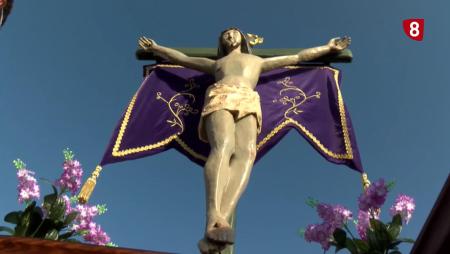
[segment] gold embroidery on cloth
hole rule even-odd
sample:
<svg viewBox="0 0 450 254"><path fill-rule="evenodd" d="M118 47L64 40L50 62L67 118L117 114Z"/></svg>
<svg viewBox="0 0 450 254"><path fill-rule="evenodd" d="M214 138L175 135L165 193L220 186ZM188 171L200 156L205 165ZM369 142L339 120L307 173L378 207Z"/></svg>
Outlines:
<svg viewBox="0 0 450 254"><path fill-rule="evenodd" d="M293 85L293 82L291 81L291 77L288 76L281 80L276 83L281 85L285 87L280 90L279 94L281 97L283 93L290 91L296 93L294 97L285 95L281 98L277 100L273 100L273 103L279 102L284 105L291 104L291 107L285 111L284 116L287 119L293 119L287 115L291 113L298 115L304 111L299 109L300 106L307 101L313 98L320 99L320 92L317 91L314 95L307 96L305 92L301 89Z"/></svg>
<svg viewBox="0 0 450 254"><path fill-rule="evenodd" d="M198 86L193 79L190 79L186 85L185 83L186 90L180 92L171 97L168 101L162 96L162 92L157 92L156 99L161 100L166 103L170 111L174 118L166 121L170 124L171 127L178 126L181 130L177 133L180 134L184 131L184 124L180 117L180 113L186 116L190 114L196 114L200 111L192 107L190 103L182 104L176 100L182 96L187 97L191 102L192 104L195 103L196 98L193 94L189 92L198 87Z"/></svg>

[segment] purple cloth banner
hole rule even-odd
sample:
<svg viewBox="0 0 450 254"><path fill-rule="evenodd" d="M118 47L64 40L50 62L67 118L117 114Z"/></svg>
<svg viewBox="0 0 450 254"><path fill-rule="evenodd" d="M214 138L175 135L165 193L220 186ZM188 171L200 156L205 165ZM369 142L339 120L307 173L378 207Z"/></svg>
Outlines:
<svg viewBox="0 0 450 254"><path fill-rule="evenodd" d="M355 137L350 118L343 101L339 85L341 76L338 70L328 67L297 67L293 66L271 71L263 74L260 78L256 90L260 94L262 111L262 130L257 139L257 161L284 137L290 129L295 129L328 161L338 164L344 164L357 171L363 172ZM154 65L152 70L147 76L127 107L113 134L100 165L135 159L155 154L171 148L175 148L197 164L203 166L209 153L209 145L199 140L197 130L204 99L204 94L207 87L215 82L213 77L197 71L173 65Z"/></svg>

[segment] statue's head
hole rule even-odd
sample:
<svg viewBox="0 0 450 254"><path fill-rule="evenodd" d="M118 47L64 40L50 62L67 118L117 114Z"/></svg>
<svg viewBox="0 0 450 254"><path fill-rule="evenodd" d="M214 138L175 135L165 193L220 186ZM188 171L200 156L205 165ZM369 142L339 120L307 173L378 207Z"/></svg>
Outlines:
<svg viewBox="0 0 450 254"><path fill-rule="evenodd" d="M220 58L227 55L230 52L236 48L240 46L241 52L244 53L251 54L251 48L248 41L248 38L237 28L232 27L225 30L220 34L219 39L219 43L218 47L217 58Z"/></svg>

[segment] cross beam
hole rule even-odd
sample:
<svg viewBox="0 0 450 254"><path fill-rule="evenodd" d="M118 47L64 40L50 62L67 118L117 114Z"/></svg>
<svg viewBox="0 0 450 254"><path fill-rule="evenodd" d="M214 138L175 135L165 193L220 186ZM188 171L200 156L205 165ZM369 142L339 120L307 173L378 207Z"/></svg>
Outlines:
<svg viewBox="0 0 450 254"><path fill-rule="evenodd" d="M327 64L332 63L348 63L352 62L353 57L352 52L348 49L346 49L341 52L334 54L329 54L310 62L311 63L323 63ZM281 48L279 49L253 49L253 54L259 56L263 58L279 56L286 55L292 55L297 53L303 49L301 48ZM189 56L194 57L205 57L207 58L216 59L217 52L217 48L173 48ZM159 57L154 55L152 52L146 51L142 49L138 49L136 52L136 58L139 60L153 60L158 62L164 60Z"/></svg>

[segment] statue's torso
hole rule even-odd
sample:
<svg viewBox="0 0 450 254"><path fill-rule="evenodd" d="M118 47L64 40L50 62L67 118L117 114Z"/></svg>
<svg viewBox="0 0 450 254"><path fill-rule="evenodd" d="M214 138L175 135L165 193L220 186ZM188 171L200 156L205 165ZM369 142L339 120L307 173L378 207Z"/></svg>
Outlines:
<svg viewBox="0 0 450 254"><path fill-rule="evenodd" d="M254 89L258 81L259 76L261 72L261 67L264 60L259 57L254 55L248 54L237 53L228 55L218 60L217 61L215 67L215 78L218 83L230 84L246 86Z"/></svg>

